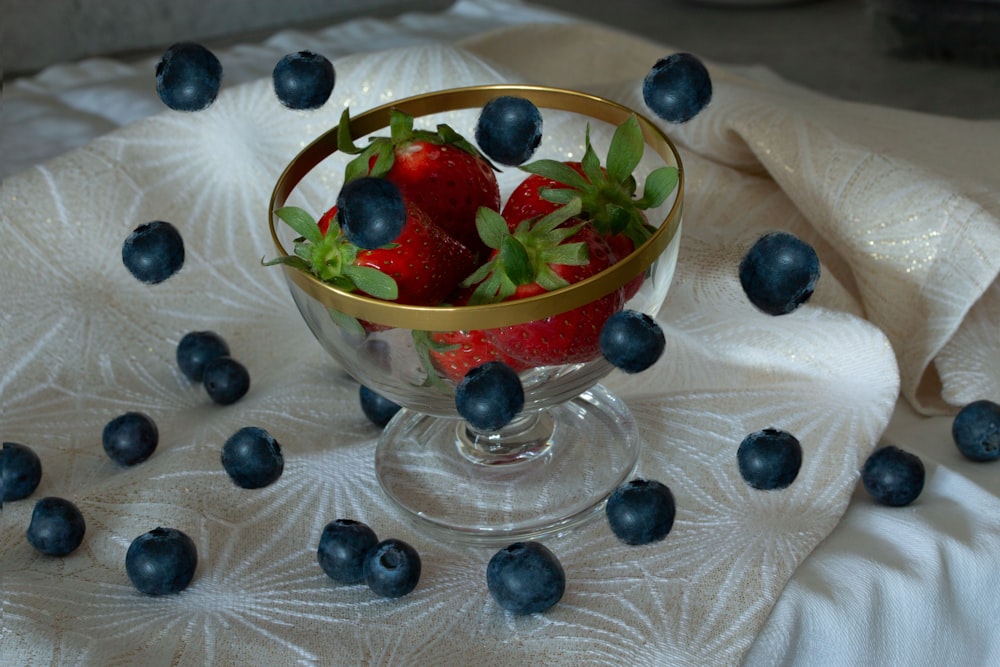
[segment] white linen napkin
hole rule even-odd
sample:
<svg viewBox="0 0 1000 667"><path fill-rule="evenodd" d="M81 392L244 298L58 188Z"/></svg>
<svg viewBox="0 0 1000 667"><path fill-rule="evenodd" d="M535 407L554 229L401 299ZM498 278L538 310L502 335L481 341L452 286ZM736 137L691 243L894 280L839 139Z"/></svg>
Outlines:
<svg viewBox="0 0 1000 667"><path fill-rule="evenodd" d="M545 615L513 618L492 602L484 582L490 550L442 544L411 528L382 498L371 467L376 431L359 413L355 384L342 374L307 332L276 270L259 266L272 253L265 223L267 196L281 169L306 141L335 124L344 105L355 111L416 93L459 85L513 80L595 90L640 109L640 76L667 49L592 26L571 25L504 31L454 46L419 46L339 59L335 97L320 112L299 114L279 106L266 79L226 89L210 109L193 115L165 112L113 132L69 154L5 180L0 313L4 334L3 437L32 444L43 458L45 477L34 497L61 495L77 502L89 522L81 549L63 560L38 557L23 538L32 502L7 503L0 540L6 632L0 653L9 664L64 662L83 664L464 664L472 654L478 664L738 664L795 568L837 524L856 486L858 469L888 424L900 388L922 410L935 410L971 392L969 379L994 392L1000 373L969 367L969 350L993 349L989 326L1000 256L996 174L955 158L995 155L981 125L840 104L772 81L712 68L717 93L708 110L685 126L666 128L680 145L688 179L685 224L677 275L661 314L669 345L661 362L642 375L608 379L637 416L644 444L637 474L665 482L678 500L677 522L665 541L642 548L625 547L601 521L547 542L567 569L567 596ZM314 552L324 523L345 516L368 522L382 537L400 536L420 550L425 567L419 588L400 600L377 600L362 586L337 586L318 569ZM791 230L816 245L824 272L814 300L791 315L775 318L758 313L741 294L734 267L756 235L775 228ZM130 539L158 525L176 526L195 538L201 562L192 586L177 597L149 598L131 589L122 565ZM254 379L249 395L222 409L182 378L172 359L181 335L199 328L223 333ZM798 480L782 492L756 492L740 480L734 453L744 434L769 426L788 429L801 439L806 455ZM120 245L132 227L155 218L180 225L189 253L184 270L160 286L141 286L121 266ZM264 490L244 491L230 484L218 461L221 444L235 429L252 424L267 427L283 445L287 464L281 480ZM133 408L151 413L161 429L161 448L144 464L124 471L100 451L100 429L112 416ZM944 390L932 391L936 368Z"/></svg>

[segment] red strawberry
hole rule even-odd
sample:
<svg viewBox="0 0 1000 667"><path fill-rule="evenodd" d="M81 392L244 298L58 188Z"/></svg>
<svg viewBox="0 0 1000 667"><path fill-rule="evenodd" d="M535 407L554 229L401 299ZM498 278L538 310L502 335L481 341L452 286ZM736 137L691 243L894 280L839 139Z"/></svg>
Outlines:
<svg viewBox="0 0 1000 667"><path fill-rule="evenodd" d="M637 119L633 116L616 129L603 167L587 136L584 156L580 162L560 162L553 160L540 160L521 167L530 174L512 193L502 212L512 230L524 220L548 214L556 207L574 198L581 199L581 218L588 220L604 235L618 260L622 259L647 240L654 230L648 222L643 210L659 206L676 186L677 172L674 167L661 167L647 176L642 197L635 198L637 184L632 174L642 157L644 143ZM626 299L631 298L642 284L643 278L640 274L626 286Z"/></svg>
<svg viewBox="0 0 1000 667"><path fill-rule="evenodd" d="M359 155L347 165L345 182L366 175L386 178L398 187L406 200L414 203L426 212L431 220L465 245L478 256L485 257L488 252L478 235L475 224L476 211L483 206L496 211L500 210L500 193L493 167L471 143L447 125L438 125L436 131L414 130L414 118L397 110L391 111L390 136L374 138L364 149L355 146L349 132L349 117L346 109L340 121L338 141L341 151Z"/></svg>
<svg viewBox="0 0 1000 667"><path fill-rule="evenodd" d="M585 279L613 265L615 258L603 236L592 224L574 217L579 211L579 201L575 200L539 220L522 222L512 235L502 217L483 209L478 221L483 238L494 250L491 259L465 282L477 285L471 303L492 302L519 299L554 290ZM488 330L487 335L499 350L530 366L586 362L600 356L599 335L604 322L624 305L624 292L619 289L585 305L544 319Z"/></svg>
<svg viewBox="0 0 1000 667"><path fill-rule="evenodd" d="M337 207L330 208L317 223L302 209L287 207L275 212L303 237L296 244L293 256L283 260L309 271L321 279L346 290L356 290L377 298L413 305L439 305L475 267L471 251L434 224L422 210L407 202L407 218L400 234L394 242L380 248L363 250L352 244L342 234L336 217Z"/></svg>

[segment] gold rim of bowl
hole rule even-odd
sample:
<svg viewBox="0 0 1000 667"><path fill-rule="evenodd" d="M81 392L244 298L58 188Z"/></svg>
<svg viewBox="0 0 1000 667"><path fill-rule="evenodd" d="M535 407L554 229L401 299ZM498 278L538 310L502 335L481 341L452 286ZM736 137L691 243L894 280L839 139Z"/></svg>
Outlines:
<svg viewBox="0 0 1000 667"><path fill-rule="evenodd" d="M636 115L646 144L658 154L665 164L678 167L678 179L674 201L663 222L646 242L605 271L561 289L524 299L474 306L419 306L395 303L343 290L324 282L309 272L288 266L282 266L290 280L312 298L326 306L358 319L387 326L430 331L453 331L497 328L546 318L582 306L618 289L651 266L672 241L680 225L684 190L684 173L680 157L674 145L656 125L634 110L604 98L573 90L517 84L497 84L450 89L401 99L364 112L349 120L351 136L354 140L388 127L391 110L397 109L416 118L442 112L479 108L498 95L517 95L528 99L541 109L548 108L578 113L616 126ZM280 256L289 256L276 231L281 222L274 212L282 207L293 190L310 171L337 150L338 125L321 135L303 149L287 166L274 187L269 204L269 227L275 247Z"/></svg>

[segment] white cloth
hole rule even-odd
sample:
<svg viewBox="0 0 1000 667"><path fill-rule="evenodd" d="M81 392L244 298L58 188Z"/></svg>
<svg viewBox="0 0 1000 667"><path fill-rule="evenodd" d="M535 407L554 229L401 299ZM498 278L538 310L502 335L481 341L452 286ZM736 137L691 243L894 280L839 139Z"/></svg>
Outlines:
<svg viewBox="0 0 1000 667"><path fill-rule="evenodd" d="M3 584L2 664L465 664L472 655L478 664L990 664L1000 660L1000 641L988 626L1000 611L994 574L1000 541L1000 480L995 465L963 461L949 441L947 409L976 398L1000 399L1000 287L1000 183L990 157L1000 154L1000 123L959 121L836 102L787 85L762 71L712 68L717 93L708 110L686 126L666 128L680 145L688 179L684 236L677 276L661 315L670 343L663 362L640 376L608 378L637 416L645 443L638 473L668 482L679 503L673 534L654 547L625 548L598 522L549 543L568 571L567 597L545 616L507 617L490 599L482 576L490 551L438 544L404 524L380 496L370 467L375 432L357 411L356 386L340 374L304 328L277 273L257 263L271 252L262 213L276 175L302 143L334 124L344 103L358 109L415 91L511 79L592 90L641 109L637 83L653 60L671 49L514 3L462 1L443 14L355 22L310 34L292 33L222 53L227 83L213 108L193 115L163 111L152 90L152 65L93 61L54 68L5 91L4 156L3 244L0 250L3 439L30 443L42 457L46 475L33 499L5 505L0 543ZM315 564L315 544L326 520L350 515L417 546L425 560L418 590L400 601L377 600L362 587L335 586ZM746 304L733 267L755 235L768 228L791 229L817 246L825 271L813 301L789 317L765 317ZM133 591L124 576L123 555L131 538L161 523L183 528L196 540L202 560L193 585L180 596L152 600ZM213 406L173 366L173 347L185 331L208 328L221 332L253 374L251 394L230 409ZM785 493L752 492L733 469L735 446L748 431L774 424L796 432L807 450L803 472ZM883 436L925 458L928 487L911 508L879 508L855 488L859 464ZM266 76L277 56L304 47L338 57L335 98L319 113L295 114L275 103ZM155 217L182 223L189 254L183 271L158 287L141 286L125 272L118 255L123 236L138 223ZM248 422L269 427L286 449L286 471L276 485L250 493L233 487L218 464L221 441ZM58 494L77 501L89 522L81 550L63 560L40 558L22 537L33 500ZM108 462L97 442L104 422L129 408L149 411L161 428L161 446L149 462L125 471ZM466 36L461 50L433 44ZM925 416L896 400L901 391Z"/></svg>

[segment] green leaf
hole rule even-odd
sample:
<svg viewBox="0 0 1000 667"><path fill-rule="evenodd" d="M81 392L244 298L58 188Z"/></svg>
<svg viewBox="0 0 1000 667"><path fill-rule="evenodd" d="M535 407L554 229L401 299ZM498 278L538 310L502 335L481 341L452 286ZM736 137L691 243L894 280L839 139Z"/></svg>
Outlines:
<svg viewBox="0 0 1000 667"><path fill-rule="evenodd" d="M503 240L501 244L499 254L505 274L516 285L528 284L534 280L535 274L528 252L520 242L512 236L508 235Z"/></svg>
<svg viewBox="0 0 1000 667"><path fill-rule="evenodd" d="M634 115L616 128L609 149L606 164L609 178L612 182L621 183L626 181L638 165L642 157L645 143L637 119Z"/></svg>
<svg viewBox="0 0 1000 667"><path fill-rule="evenodd" d="M337 139L338 149L342 152L349 154L355 154L360 153L363 149L356 146L351 135L349 123L350 121L349 109L345 108L341 115L337 130Z"/></svg>
<svg viewBox="0 0 1000 667"><path fill-rule="evenodd" d="M580 196L580 191L576 189L540 188L539 193L542 199L559 204L565 204L575 199L579 200Z"/></svg>
<svg viewBox="0 0 1000 667"><path fill-rule="evenodd" d="M487 207L480 207L477 211L475 222L479 236L486 246L495 249L499 249L504 238L510 236L506 220L497 212Z"/></svg>
<svg viewBox="0 0 1000 667"><path fill-rule="evenodd" d="M586 243L582 242L576 242L572 243L562 244L547 250L543 254L543 259L546 264L581 266L585 265L589 263L589 252Z"/></svg>
<svg viewBox="0 0 1000 667"><path fill-rule="evenodd" d="M300 257L294 256L284 256L265 261L262 258L262 265L265 266L286 265L308 272L309 270L309 264Z"/></svg>
<svg viewBox="0 0 1000 667"><path fill-rule="evenodd" d="M286 206L276 210L275 215L286 223L298 234L313 243L317 244L322 241L323 235L313 217L306 211L298 207L290 206Z"/></svg>
<svg viewBox="0 0 1000 667"><path fill-rule="evenodd" d="M550 159L542 159L520 166L521 170L547 178L576 189L584 189L589 185L585 178L573 168L562 162Z"/></svg>
<svg viewBox="0 0 1000 667"><path fill-rule="evenodd" d="M554 230L570 219L580 214L582 209L582 201L578 196L569 200L566 204L552 211L531 224L530 227L520 228L516 234L528 235L537 239L548 235ZM575 227L569 236L576 232Z"/></svg>
<svg viewBox="0 0 1000 667"><path fill-rule="evenodd" d="M395 109L390 111L390 135L393 143L397 145L411 140L413 136L414 119L410 115Z"/></svg>
<svg viewBox="0 0 1000 667"><path fill-rule="evenodd" d="M547 264L544 269L539 272L536 282L546 291L552 291L569 285L569 282L557 274Z"/></svg>
<svg viewBox="0 0 1000 667"><path fill-rule="evenodd" d="M606 177L601 167L600 159L593 147L590 138L590 127L588 123L586 130L585 145L585 151L581 161L581 167L590 183L594 184L598 184L606 181Z"/></svg>
<svg viewBox="0 0 1000 667"><path fill-rule="evenodd" d="M678 171L676 167L666 166L655 170L647 176L644 186L644 192L642 198L638 201L638 205L643 208L654 208L662 204L675 188L678 181Z"/></svg>
<svg viewBox="0 0 1000 667"><path fill-rule="evenodd" d="M331 319L337 326L346 331L349 335L364 339L367 335L364 327L359 320L333 308L328 308L328 313Z"/></svg>
<svg viewBox="0 0 1000 667"><path fill-rule="evenodd" d="M371 267L349 265L344 267L342 273L352 281L357 288L375 298L392 301L398 299L398 287L394 279L378 270Z"/></svg>

